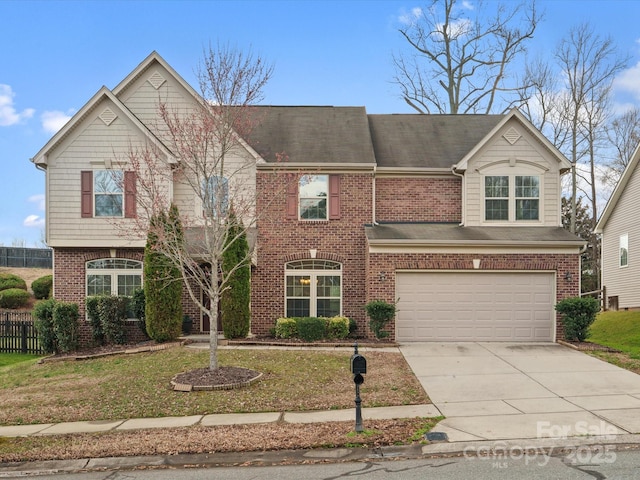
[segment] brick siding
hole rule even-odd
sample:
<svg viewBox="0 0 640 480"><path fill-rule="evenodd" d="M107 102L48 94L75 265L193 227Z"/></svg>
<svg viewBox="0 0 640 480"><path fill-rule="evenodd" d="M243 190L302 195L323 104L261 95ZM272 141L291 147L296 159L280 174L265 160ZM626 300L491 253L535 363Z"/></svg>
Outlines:
<svg viewBox="0 0 640 480"><path fill-rule="evenodd" d="M384 222L461 222L461 178L438 178L420 177L414 178L400 177L392 178L376 178L376 221Z"/></svg>

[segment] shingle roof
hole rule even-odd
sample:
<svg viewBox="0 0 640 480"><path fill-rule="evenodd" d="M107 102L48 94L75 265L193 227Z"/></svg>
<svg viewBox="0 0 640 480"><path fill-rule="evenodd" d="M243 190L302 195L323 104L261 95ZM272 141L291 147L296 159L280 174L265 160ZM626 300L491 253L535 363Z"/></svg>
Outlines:
<svg viewBox="0 0 640 480"><path fill-rule="evenodd" d="M447 168L458 162L490 132L504 117L504 115L432 115L410 114L395 114L391 115L369 115L369 123L378 167L402 167Z"/></svg>
<svg viewBox="0 0 640 480"><path fill-rule="evenodd" d="M297 106L256 106L256 125L250 135L245 140L267 162L277 162L276 154L281 153L286 155L288 163L311 163L315 164L344 163L375 164L375 160L365 107Z"/></svg>
<svg viewBox="0 0 640 480"><path fill-rule="evenodd" d="M484 243L490 245L516 243L520 245L528 242L541 245L550 244L556 245L577 246L583 245L585 242L562 227L514 226L461 226L456 223L390 223L365 226L365 233L370 243L405 243L444 244L457 245L471 243L476 245Z"/></svg>

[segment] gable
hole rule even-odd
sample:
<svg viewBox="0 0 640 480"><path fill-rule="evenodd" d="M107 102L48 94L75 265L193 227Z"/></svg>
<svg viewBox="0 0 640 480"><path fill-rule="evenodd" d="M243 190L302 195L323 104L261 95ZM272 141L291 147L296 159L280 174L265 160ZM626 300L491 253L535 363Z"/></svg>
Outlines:
<svg viewBox="0 0 640 480"><path fill-rule="evenodd" d="M637 167L640 160L640 144L634 152L631 159L623 172L598 221L594 231L596 233L602 233L614 212L625 207L617 206L622 203L621 198L626 195L633 195L633 193L625 193L628 188L636 192L639 187L629 186L633 178L640 175L637 171ZM638 197L637 192L634 196ZM639 181L637 179L635 183Z"/></svg>

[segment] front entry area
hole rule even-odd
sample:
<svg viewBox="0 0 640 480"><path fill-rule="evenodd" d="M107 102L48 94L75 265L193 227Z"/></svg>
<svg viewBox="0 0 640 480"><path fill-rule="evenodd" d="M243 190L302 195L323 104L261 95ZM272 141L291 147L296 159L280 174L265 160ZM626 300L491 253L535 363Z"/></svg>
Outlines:
<svg viewBox="0 0 640 480"><path fill-rule="evenodd" d="M398 300L396 319L396 338L398 342L425 341L492 341L542 342L555 341L555 272L494 272L478 271L434 272L412 271L396 273L396 296Z"/></svg>

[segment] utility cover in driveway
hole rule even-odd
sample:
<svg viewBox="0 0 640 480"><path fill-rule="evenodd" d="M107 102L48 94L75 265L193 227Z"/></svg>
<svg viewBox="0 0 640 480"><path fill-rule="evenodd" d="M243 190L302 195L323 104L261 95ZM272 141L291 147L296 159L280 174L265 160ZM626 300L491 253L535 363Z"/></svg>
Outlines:
<svg viewBox="0 0 640 480"><path fill-rule="evenodd" d="M555 314L554 310L555 278L554 273L516 272L399 272L396 276L396 296L399 300L396 318L396 337L399 342L420 341L554 341Z"/></svg>

